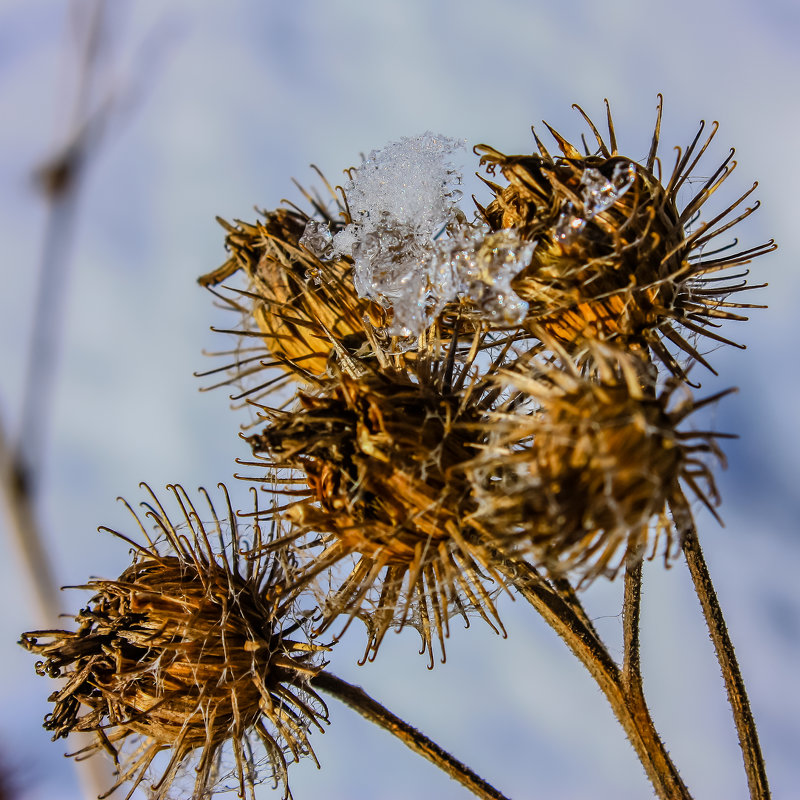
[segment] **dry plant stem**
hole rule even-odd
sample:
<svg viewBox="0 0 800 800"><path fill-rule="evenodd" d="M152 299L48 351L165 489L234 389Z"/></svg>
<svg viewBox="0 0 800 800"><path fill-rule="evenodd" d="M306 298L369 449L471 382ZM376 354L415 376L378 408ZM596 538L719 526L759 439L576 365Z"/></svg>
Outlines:
<svg viewBox="0 0 800 800"><path fill-rule="evenodd" d="M768 800L770 794L764 762L754 721L745 687L723 616L697 536L693 521L687 519L682 533L684 554L718 659L726 687L743 756L751 800Z"/></svg>
<svg viewBox="0 0 800 800"><path fill-rule="evenodd" d="M347 705L367 719L397 737L412 750L423 756L478 797L487 800L509 800L477 775L464 764L453 757L419 731L405 722L373 699L361 688L345 681L328 672L321 671L311 681L314 688L328 693Z"/></svg>
<svg viewBox="0 0 800 800"><path fill-rule="evenodd" d="M30 578L30 584L37 607L37 615L44 627L50 627L59 616L60 606L56 589L57 583L51 562L47 554L35 511L29 485L25 478L25 471L18 460L13 457L0 420L0 480L11 540L18 548L22 563ZM84 795L88 798L97 797L109 783L109 771L100 760L91 760L77 764L77 773ZM87 743L88 734L76 734L71 737L71 750L78 750Z"/></svg>
<svg viewBox="0 0 800 800"><path fill-rule="evenodd" d="M58 595L56 590L57 582L37 522L28 483L25 479L25 473L18 461L14 459L5 439L5 434L0 423L0 477L7 518L9 523L10 537L19 550L22 561L30 577L30 583L38 608L38 617L45 627L50 627L59 615Z"/></svg>
<svg viewBox="0 0 800 800"><path fill-rule="evenodd" d="M637 693L643 697L642 679L640 668L640 635L639 631L641 600L642 576L642 562L638 561L634 564L627 565L625 575L623 610L623 660L622 675L627 691L632 694Z"/></svg>
<svg viewBox="0 0 800 800"><path fill-rule="evenodd" d="M640 662L640 619L643 565L641 561L626 565L623 606L623 661L621 675L629 706L635 715L639 727L653 727L643 690Z"/></svg>
<svg viewBox="0 0 800 800"><path fill-rule="evenodd" d="M49 628L59 615L58 586L35 510L35 497L38 486L41 456L46 444L57 358L57 343L61 332L72 240L74 236L79 188L87 157L87 107L101 34L105 0L95 0L83 23L77 95L73 103L65 142L57 158L40 171L39 178L47 203L47 220L42 243L31 346L28 357L19 431L13 449L0 429L0 479L12 535L20 550L24 567L28 570L40 617ZM94 759L86 762L75 762L79 782L86 797L98 797L108 784L109 771L103 762ZM80 749L86 744L86 734L73 734L70 741ZM73 10L80 11L82 7L73 3Z"/></svg>
<svg viewBox="0 0 800 800"><path fill-rule="evenodd" d="M567 578L555 576L548 580L558 594L567 604L586 628L600 642L600 637L591 621L585 611L576 594L572 585Z"/></svg>
<svg viewBox="0 0 800 800"><path fill-rule="evenodd" d="M62 322L67 291L72 241L74 237L78 198L74 190L66 190L64 194L48 198L47 216L34 310L34 323L21 408L21 416L14 461L30 495L36 496L40 477L38 468L47 443L54 384L57 377L58 343L62 335Z"/></svg>
<svg viewBox="0 0 800 800"><path fill-rule="evenodd" d="M654 726L643 696L640 683L634 679L631 686L600 640L583 622L572 606L579 603L573 591L568 592L569 602L554 591L529 565L522 562L505 560L498 565L510 582L556 632L588 670L605 695L637 754L660 800L691 800L691 796L669 756ZM638 622L638 591L637 598L627 616L631 623ZM636 652L636 672L638 672L638 646L629 652ZM638 642L638 631L630 640Z"/></svg>

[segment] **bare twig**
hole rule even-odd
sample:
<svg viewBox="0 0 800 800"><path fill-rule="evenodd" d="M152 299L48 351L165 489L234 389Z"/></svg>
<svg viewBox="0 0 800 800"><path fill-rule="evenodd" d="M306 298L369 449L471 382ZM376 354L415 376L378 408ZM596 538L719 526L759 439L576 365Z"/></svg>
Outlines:
<svg viewBox="0 0 800 800"><path fill-rule="evenodd" d="M95 149L106 112L104 108L93 115L89 108L90 96L100 44L105 6L104 0L95 0L82 24L78 37L79 80L66 127L66 134L55 157L38 170L36 177L47 203L47 215L38 272L38 280L32 325L32 334L22 401L20 426L14 449L15 470L19 472L29 493L35 494L38 476L36 466L40 463L47 432L48 412L56 370L58 338L60 334L79 192L89 156Z"/></svg>
<svg viewBox="0 0 800 800"><path fill-rule="evenodd" d="M373 699L360 687L350 684L330 673L322 671L312 679L312 684L315 688L326 692L352 708L367 719L397 737L413 751L423 756L483 800L508 800L505 795L500 793L461 762L456 759L419 731L398 717Z"/></svg>
<svg viewBox="0 0 800 800"><path fill-rule="evenodd" d="M13 457L7 443L3 426L0 420L0 476L6 515L10 528L12 546L17 546L21 562L31 578L31 587L35 597L40 621L46 626L52 625L59 613L58 593L56 588L58 584L39 529L24 471Z"/></svg>
<svg viewBox="0 0 800 800"><path fill-rule="evenodd" d="M88 157L96 144L107 109L90 110L89 103L102 35L105 0L95 0L90 6L83 6L84 16L77 20L79 75L77 90L65 129L66 134L56 157L37 172L36 177L48 206L39 264L37 292L32 320L32 334L23 394L19 429L12 445L0 420L0 480L11 540L19 551L21 563L28 573L39 617L49 627L59 615L58 581L47 553L44 536L37 519L35 501L46 439L57 360L57 343L60 335L79 192ZM78 765L77 774L85 797L99 796L108 784L108 768L98 761ZM72 736L79 749L85 744L85 736Z"/></svg>
<svg viewBox="0 0 800 800"><path fill-rule="evenodd" d="M686 508L672 510L682 536L683 551L706 622L724 680L744 760L751 800L769 800L770 794L764 761L755 724L744 683L718 599L700 546L691 512Z"/></svg>

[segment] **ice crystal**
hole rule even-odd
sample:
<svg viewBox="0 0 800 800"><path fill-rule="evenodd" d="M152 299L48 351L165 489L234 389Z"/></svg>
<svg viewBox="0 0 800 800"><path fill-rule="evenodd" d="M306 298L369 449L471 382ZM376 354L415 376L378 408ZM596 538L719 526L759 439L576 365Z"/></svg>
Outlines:
<svg viewBox="0 0 800 800"><path fill-rule="evenodd" d="M323 260L329 258L333 252L333 237L328 224L310 218L305 227L304 232L298 243L305 247L314 255Z"/></svg>
<svg viewBox="0 0 800 800"><path fill-rule="evenodd" d="M622 162L615 165L611 178L607 178L597 169L589 167L585 169L581 177L581 197L583 204L583 216L578 214L573 203L567 200L562 207L555 229L557 239L564 244L569 244L581 233L588 221L609 208L634 184L636 173L636 166L629 162Z"/></svg>
<svg viewBox="0 0 800 800"><path fill-rule="evenodd" d="M572 242L576 236L580 234L586 224L586 219L583 218L576 214L574 204L568 201L563 205L556 224L555 232L558 240L565 244Z"/></svg>
<svg viewBox="0 0 800 800"><path fill-rule="evenodd" d="M463 296L480 315L498 324L519 324L529 307L511 289L511 281L530 261L534 243L522 241L514 231L489 232L487 225L468 222L458 203L461 198L461 174L451 160L464 143L428 132L414 138L404 138L372 153L352 173L345 190L351 222L333 236L327 225L310 219L300 242L320 259L350 257L353 262L353 280L359 296L372 299L393 312L386 334L395 338L394 348L408 349L448 303Z"/></svg>
<svg viewBox="0 0 800 800"><path fill-rule="evenodd" d="M422 238L432 239L451 218L460 198L461 175L450 157L465 146L464 142L426 132L418 137L406 137L379 150L374 150L352 174L352 178L345 190L353 224L335 238L337 249L344 253L343 245L350 246L351 235L357 239L382 228L387 217L400 226L408 226Z"/></svg>
<svg viewBox="0 0 800 800"><path fill-rule="evenodd" d="M462 142L428 132L413 138L404 138L370 154L352 174L345 190L352 222L333 237L333 253L337 256L349 256L353 258L355 286L360 296L370 298L395 311L389 333L399 336L418 334L453 293L445 275L436 274L432 257L436 239L458 214L461 176L451 160L453 154L464 146Z"/></svg>
<svg viewBox="0 0 800 800"><path fill-rule="evenodd" d="M598 169L588 168L584 170L581 180L584 209L587 219L590 219L609 208L628 190L635 180L636 168L631 162L616 164L610 179L606 178Z"/></svg>
<svg viewBox="0 0 800 800"><path fill-rule="evenodd" d="M490 233L484 225L463 225L452 231L452 239L441 243L434 257L435 270L439 274L447 277L455 295L460 295L469 300L482 316L497 324L518 324L523 320L528 309L528 304L517 296L511 287L511 280L529 264L536 242L523 241L515 230L508 229Z"/></svg>

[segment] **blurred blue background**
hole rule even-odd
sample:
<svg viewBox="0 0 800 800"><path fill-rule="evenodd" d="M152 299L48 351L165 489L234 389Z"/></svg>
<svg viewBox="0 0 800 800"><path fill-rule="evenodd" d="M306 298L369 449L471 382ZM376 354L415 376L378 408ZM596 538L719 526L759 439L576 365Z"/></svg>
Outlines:
<svg viewBox="0 0 800 800"><path fill-rule="evenodd" d="M127 561L124 545L96 532L97 524L130 527L115 497L139 500L138 481L212 486L225 479L242 499L247 487L232 481L236 456L247 456L224 390L200 395L193 372L212 366L200 353L229 345L208 326L232 324L194 280L224 261L223 232L213 217L254 219L253 207L274 208L285 197L302 200L291 179L313 186L312 161L334 182L365 153L400 137L430 130L510 152L531 152L530 125L545 119L574 141L587 129L570 105L579 102L599 124L609 97L622 153L641 160L648 154L658 91L665 95L661 158L672 168L672 146L689 143L701 119L720 121L720 132L697 177L710 175L732 145L741 165L723 187L717 204L731 202L757 178L762 209L737 232L743 246L775 237L781 249L755 263L753 279L770 285L747 299L771 306L724 331L749 349L717 348L710 357L721 378L696 370L706 392L733 385L741 388L710 413L715 428L742 436L725 446L730 468L719 475L725 529L700 513L700 534L749 690L775 797L793 797L800 787L800 614L798 514L797 313L800 245L797 222L800 49L800 6L789 0L572 1L563 3L458 0L389 2L232 0L225 2L117 0L106 8L89 108L116 103L82 182L63 302L64 317L36 462L41 476L39 515L60 584L82 583L88 575L116 577ZM506 597L500 607L510 638L497 638L478 620L470 630L454 627L445 664L428 673L412 632L388 638L375 664L357 668L362 632L353 629L333 654L332 670L364 687L514 798L647 798L653 795L643 772L595 685L547 627ZM11 436L21 425L24 377L35 316L35 293L46 205L32 175L65 142L78 83L74 14L92 10L89 3L5 0L0 1L0 316L0 417ZM643 671L657 726L696 799L746 798L743 768L718 669L685 568L652 562L645 572ZM34 674L32 657L14 644L21 631L49 624L37 617L30 580L3 517L0 568L0 750L25 800L65 800L82 796L73 767L40 726L51 685ZM309 762L292 766L290 783L296 799L466 798L469 793L332 700L332 725L313 742L323 770ZM620 581L594 585L585 597L598 626L619 656ZM61 602L75 611L86 596L72 591Z"/></svg>

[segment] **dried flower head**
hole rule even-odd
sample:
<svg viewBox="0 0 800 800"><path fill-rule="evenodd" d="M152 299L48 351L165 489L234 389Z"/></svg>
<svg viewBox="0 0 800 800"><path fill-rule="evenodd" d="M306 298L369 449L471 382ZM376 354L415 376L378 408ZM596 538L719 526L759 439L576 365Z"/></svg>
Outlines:
<svg viewBox="0 0 800 800"><path fill-rule="evenodd" d="M245 544L226 493L227 518L220 520L207 494L201 489L212 523L206 525L181 486L170 487L180 508L181 522L175 525L151 491L152 503L142 504L155 528L154 537L131 509L148 544L142 545L117 532L110 531L133 546L134 561L117 580L93 580L83 587L96 593L76 617L77 631L52 630L23 633L22 645L45 658L36 665L38 673L66 681L50 698L55 707L44 723L57 739L75 731L95 732L97 740L73 756L82 756L106 749L117 762L119 779L111 790L130 780L129 798L144 778L150 780L155 798L165 797L177 776L194 767L192 798L204 798L223 785L228 773L225 761L232 758L239 797L252 797L261 762L288 799L287 758L314 757L307 733L327 719L326 706L308 684L320 667L315 656L321 647L289 637L302 629L292 617L292 602L283 593L291 571L287 556L244 557ZM169 756L160 778L153 780L148 774L155 758L164 751ZM259 552L265 540L256 524L251 545ZM219 552L212 547L211 536L220 542Z"/></svg>
<svg viewBox="0 0 800 800"><path fill-rule="evenodd" d="M246 338L255 346L238 349L235 363L200 374L207 375L229 369L234 374L222 384L239 383L267 367L279 366L293 377L303 380L324 374L333 350L330 338L334 337L355 352L366 342L365 316L380 324L383 312L376 305L358 297L353 281L351 260L337 258L321 260L317 254L318 244L310 241L310 230L318 228L320 237L342 228L349 218L343 202L338 203L342 219L332 218L321 199L307 194L321 223L297 209L280 209L262 214L264 219L253 224L237 221L235 226L220 220L228 232L225 244L231 255L219 269L200 278L200 283L212 288L241 269L247 282L244 290L233 290L233 296L216 295L241 316L242 329L222 331ZM247 387L242 396L257 397L282 380L278 378Z"/></svg>
<svg viewBox="0 0 800 800"><path fill-rule="evenodd" d="M694 403L684 386L674 379L658 395L650 388L646 365L627 355L596 346L591 356L601 369L598 379L588 379L565 358L563 368L529 366L528 370L509 369L501 376L537 403L535 410L523 414L498 411L491 414L492 441L469 467L481 503L472 522L494 538L501 549L528 553L555 574L575 568L586 582L601 574L612 577L624 563L641 559L649 546L654 556L662 533L667 537L663 555L667 561L675 554L674 526L667 509L685 506L682 482L713 511L718 498L712 473L703 456L710 453L723 460L714 439L728 434L679 430L679 424L694 410L719 398L725 392ZM684 396L677 404L672 400L679 385Z"/></svg>
<svg viewBox="0 0 800 800"><path fill-rule="evenodd" d="M294 523L293 537L315 534L321 550L305 572L304 580L354 556L355 563L349 575L322 601L322 631L340 614L359 615L366 621L370 633L364 658L374 658L389 627L416 623L433 666L432 638L437 636L443 655L450 614L475 609L491 626L500 625L490 593L499 586L499 578L488 563L474 531L464 522L476 509L473 494L461 467L475 457L487 434L482 426L487 410L497 404L501 391L490 377L507 353L508 342L482 378L472 372L475 356L489 340L477 335L464 363L458 363L459 343L452 342L443 358L437 357L435 343L422 349L415 361L405 363L405 369L360 367L360 372L340 373L318 385L316 393L302 393L294 410L266 412L270 423L249 440L255 454L265 459L252 464L269 467L267 480L291 498L279 512Z"/></svg>
<svg viewBox="0 0 800 800"><path fill-rule="evenodd" d="M728 299L729 295L756 287L740 282L747 270L720 278L708 277L721 270L743 266L756 257L774 249L773 241L737 252L729 244L710 251L706 247L755 210L759 204L737 211L757 184L710 220L695 224L706 202L734 170L733 151L684 205L678 196L717 132L715 121L709 136L700 144L705 122L684 152L678 147L677 161L665 184L661 179L658 151L662 103L659 96L658 116L649 153L643 164L619 154L613 122L608 109L608 145L584 111L576 106L591 128L598 144L596 153L582 152L549 126L562 155L554 158L534 132L539 154L509 156L483 144L475 148L491 175L498 167L509 183L505 188L487 180L496 197L482 212L493 229L514 228L537 243L530 265L511 282L514 290L529 306L526 324L533 330L543 330L566 345L580 344L588 339L612 340L620 347L656 356L679 378L686 375L667 347L667 342L712 369L686 336L700 335L729 344L735 344L714 331L720 320L747 319L731 309L760 307Z"/></svg>

